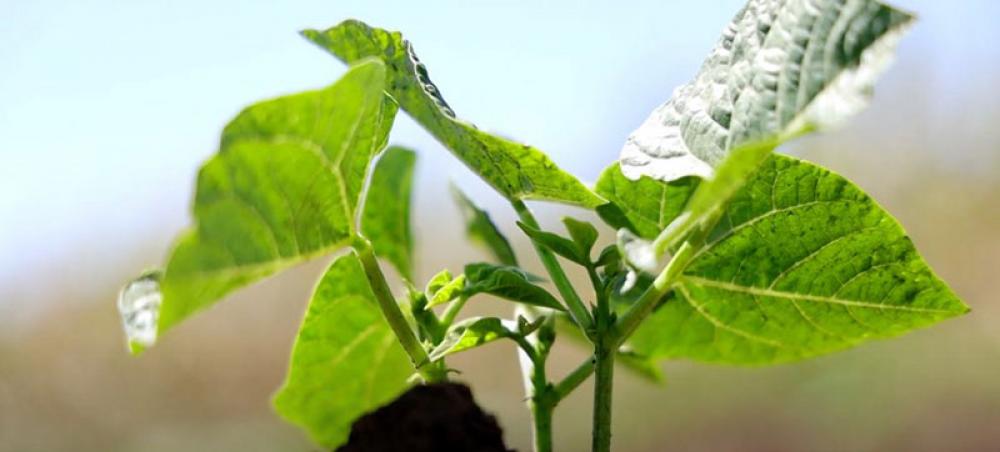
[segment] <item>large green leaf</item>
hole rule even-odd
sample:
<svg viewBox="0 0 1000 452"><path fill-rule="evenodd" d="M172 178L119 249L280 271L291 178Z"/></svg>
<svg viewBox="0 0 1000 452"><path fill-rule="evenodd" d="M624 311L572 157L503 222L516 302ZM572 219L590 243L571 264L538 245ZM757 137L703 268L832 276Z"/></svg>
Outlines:
<svg viewBox="0 0 1000 452"><path fill-rule="evenodd" d="M355 418L392 400L407 388L407 379L413 372L413 366L382 316L358 259L353 253L340 257L331 265L315 290L293 348L289 371L285 382L274 398L275 409L286 419L305 428L318 443L327 447L334 447L345 441Z"/></svg>
<svg viewBox="0 0 1000 452"><path fill-rule="evenodd" d="M516 256L509 242L492 220L487 212L480 208L456 187L452 186L452 193L466 224L466 233L469 238L483 246L490 252L498 263L510 266L518 266Z"/></svg>
<svg viewBox="0 0 1000 452"><path fill-rule="evenodd" d="M406 280L412 280L413 262L413 243L410 222L411 193L416 155L413 151L399 147L389 147L379 159L372 174L364 206L361 223L362 232L372 243L377 256L389 260Z"/></svg>
<svg viewBox="0 0 1000 452"><path fill-rule="evenodd" d="M874 0L837 0L785 1L751 0L735 17L693 81L679 88L668 102L657 108L628 139L621 153L622 171L633 180L643 175L662 180L671 180L690 175L709 177L731 150L745 143L791 136L806 129L822 128L840 123L866 105L875 81L891 59L897 42L913 22L913 17Z"/></svg>
<svg viewBox="0 0 1000 452"><path fill-rule="evenodd" d="M587 207L595 207L603 201L573 176L561 170L541 150L481 131L471 124L458 119L429 77L426 68L417 58L411 44L399 33L371 27L359 21L349 20L325 31L305 30L302 35L349 64L373 55L384 60L389 70L387 90L411 116L431 133L471 169L503 195L511 200L534 199L555 201Z"/></svg>
<svg viewBox="0 0 1000 452"><path fill-rule="evenodd" d="M466 287L464 292L466 296L470 296L481 293L486 293L509 300L536 306L545 307L561 311L566 309L549 292L533 283L533 277L519 268L507 266L500 266L484 263L474 263L465 266Z"/></svg>
<svg viewBox="0 0 1000 452"><path fill-rule="evenodd" d="M242 111L224 130L219 153L205 164L199 174L194 205L195 226L180 238L170 258L161 286L164 295L159 324L161 332L193 313L208 306L232 290L312 257L329 253L347 244L355 231L355 213L371 159L383 147L395 113L395 105L383 95L386 70L382 61L367 60L350 69L338 82L328 88L261 102Z"/></svg>
<svg viewBox="0 0 1000 452"><path fill-rule="evenodd" d="M934 275L897 222L862 191L841 176L806 162L778 155L772 156L734 197L704 248L693 258L675 286L672 296L640 326L629 342L642 355L739 364L762 364L794 360L847 348L869 339L889 337L967 312L967 307Z"/></svg>

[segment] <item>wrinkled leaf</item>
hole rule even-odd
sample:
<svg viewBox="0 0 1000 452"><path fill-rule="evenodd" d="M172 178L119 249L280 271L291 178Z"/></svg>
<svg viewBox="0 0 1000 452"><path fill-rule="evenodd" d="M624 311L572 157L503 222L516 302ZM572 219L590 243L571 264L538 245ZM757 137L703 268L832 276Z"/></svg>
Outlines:
<svg viewBox="0 0 1000 452"><path fill-rule="evenodd" d="M471 169L503 195L512 200L534 199L554 201L593 208L603 201L572 175L561 170L540 150L483 132L471 124L458 119L430 79L426 68L417 58L411 44L399 33L371 27L359 21L349 20L325 31L305 30L302 35L348 64L367 57L378 57L383 59L389 69L387 90L412 117L432 134Z"/></svg>
<svg viewBox="0 0 1000 452"><path fill-rule="evenodd" d="M194 203L195 226L180 237L167 265L162 287L164 296L159 326L161 332L193 313L214 303L228 292L307 259L330 253L347 244L354 233L355 213L371 158L384 147L395 112L395 105L383 95L386 69L381 61L368 60L350 69L339 82L327 88L263 102L245 109L224 130L219 153L201 167Z"/></svg>
<svg viewBox="0 0 1000 452"><path fill-rule="evenodd" d="M622 170L632 180L643 175L666 181L692 175L708 178L734 147L750 142L792 135L809 128L824 128L842 122L866 105L875 81L891 60L897 43L913 21L913 16L872 0L752 0L735 17L693 81L679 88L668 102L657 108L627 140L621 154Z"/></svg>
<svg viewBox="0 0 1000 452"><path fill-rule="evenodd" d="M429 355L431 360L436 360L452 354L471 349L502 338L508 337L513 334L517 327L515 322L492 317L475 317L458 322L448 329L444 339Z"/></svg>
<svg viewBox="0 0 1000 452"><path fill-rule="evenodd" d="M287 377L274 399L274 406L280 415L308 431L315 441L326 447L334 447L346 441L354 419L392 400L407 388L406 379L415 370L382 316L357 256L350 254L340 257L331 265L315 290L294 345Z"/></svg>
<svg viewBox="0 0 1000 452"><path fill-rule="evenodd" d="M440 290L445 286L452 281L453 277L450 271L446 269L444 269L432 277L427 283L425 287L424 293L427 298L431 298Z"/></svg>
<svg viewBox="0 0 1000 452"><path fill-rule="evenodd" d="M890 337L964 313L969 310L929 268L897 222L868 196L841 176L806 162L774 154L733 198L705 247L693 258L675 287L672 295L634 334L629 343L642 355L738 364L762 364L795 360L843 349L870 339Z"/></svg>
<svg viewBox="0 0 1000 452"><path fill-rule="evenodd" d="M483 246L491 253L498 263L510 266L517 266L518 262L510 243L493 222L487 212L476 205L463 193L456 187L452 185L451 189L453 197L466 223L466 233L469 238Z"/></svg>
<svg viewBox="0 0 1000 452"><path fill-rule="evenodd" d="M465 295L470 296L481 293L485 293L509 300L536 306L545 307L561 311L566 309L548 291L532 283L536 278L516 267L500 266L484 263L476 263L465 266L465 274L467 281Z"/></svg>
<svg viewBox="0 0 1000 452"><path fill-rule="evenodd" d="M390 147L382 155L376 163L368 189L361 221L362 234L371 241L376 255L389 261L405 279L412 280L413 262L413 243L410 218L411 195L416 154L411 150L399 147Z"/></svg>

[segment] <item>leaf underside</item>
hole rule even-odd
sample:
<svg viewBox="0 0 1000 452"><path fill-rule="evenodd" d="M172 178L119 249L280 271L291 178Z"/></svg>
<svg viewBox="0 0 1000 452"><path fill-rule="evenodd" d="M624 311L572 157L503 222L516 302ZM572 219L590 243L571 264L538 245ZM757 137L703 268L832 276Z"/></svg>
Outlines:
<svg viewBox="0 0 1000 452"><path fill-rule="evenodd" d="M872 0L751 0L735 17L693 81L679 88L671 99L656 109L628 139L621 152L622 170L632 180L644 175L661 180L671 180L691 175L707 178L732 149L743 144L796 133L811 128L824 128L842 122L866 106L874 82L891 60L897 42L913 22L913 16Z"/></svg>
<svg viewBox="0 0 1000 452"><path fill-rule="evenodd" d="M361 220L362 234L372 242L376 255L389 261L405 279L412 281L413 263L413 242L410 224L410 214L411 198L416 153L408 149L397 147L391 147L384 152L375 165L367 193Z"/></svg>
<svg viewBox="0 0 1000 452"><path fill-rule="evenodd" d="M967 308L930 269L898 223L869 197L844 178L813 164L774 154L733 197L719 224L709 237L707 245L694 257L665 303L642 324L628 343L643 355L736 364L762 364L791 361L847 348L869 339L889 337L967 312ZM642 215L653 216L659 213L652 209Z"/></svg>
<svg viewBox="0 0 1000 452"><path fill-rule="evenodd" d="M274 399L274 406L278 413L289 421L305 428L318 444L333 448L347 440L351 425L356 418L392 400L407 388L406 378L414 371L410 361L382 316L363 272L360 262L353 253L340 257L330 266L315 290L294 345L286 380Z"/></svg>
<svg viewBox="0 0 1000 452"><path fill-rule="evenodd" d="M219 152L202 167L198 177L194 206L195 226L180 237L168 262L162 286L164 296L158 329L162 332L198 310L206 308L231 291L307 259L329 253L347 244L354 232L355 213L371 158L384 147L395 113L396 105L383 94L386 69L379 60L367 60L351 68L338 82L327 88L262 102L245 109L224 129Z"/></svg>
<svg viewBox="0 0 1000 452"><path fill-rule="evenodd" d="M343 61L350 64L367 57L377 57L383 59L388 69L387 90L412 117L432 134L472 170L503 195L512 200L532 199L553 201L586 207L595 207L603 201L572 175L561 170L541 150L481 131L471 124L457 119L437 88L430 80L426 69L416 56L411 45L399 33L371 27L357 20L349 20L325 31L309 30L302 31L305 37Z"/></svg>

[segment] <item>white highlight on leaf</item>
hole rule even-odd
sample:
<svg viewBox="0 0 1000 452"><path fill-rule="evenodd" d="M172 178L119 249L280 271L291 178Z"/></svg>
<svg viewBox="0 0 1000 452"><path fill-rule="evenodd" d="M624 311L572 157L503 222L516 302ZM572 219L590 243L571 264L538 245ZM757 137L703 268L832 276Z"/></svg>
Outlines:
<svg viewBox="0 0 1000 452"><path fill-rule="evenodd" d="M708 178L734 146L779 135L790 135L809 128L828 128L838 125L867 105L874 82L891 61L896 44L912 23L913 17L873 0L750 0L729 25L693 81L676 89L671 99L653 111L644 123L628 137L620 155L622 174L633 180L644 175L667 181L690 175Z"/></svg>
<svg viewBox="0 0 1000 452"><path fill-rule="evenodd" d="M129 345L135 344L144 347L150 347L155 344L157 337L157 326L160 308L163 298L160 288L158 273L148 273L130 282L121 290L117 304L121 317L124 331Z"/></svg>

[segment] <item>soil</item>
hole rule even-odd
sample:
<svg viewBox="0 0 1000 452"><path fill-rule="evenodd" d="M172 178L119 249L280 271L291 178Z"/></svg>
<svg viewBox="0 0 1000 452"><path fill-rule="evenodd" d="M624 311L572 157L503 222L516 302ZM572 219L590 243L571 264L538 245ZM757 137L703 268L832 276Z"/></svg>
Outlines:
<svg viewBox="0 0 1000 452"><path fill-rule="evenodd" d="M476 403L469 388L465 385L454 383L439 383L437 384L415 386L392 402L357 419L353 424L348 443L338 448L336 452L449 452L515 452L507 449L503 441L502 430L493 416L483 411Z"/></svg>

